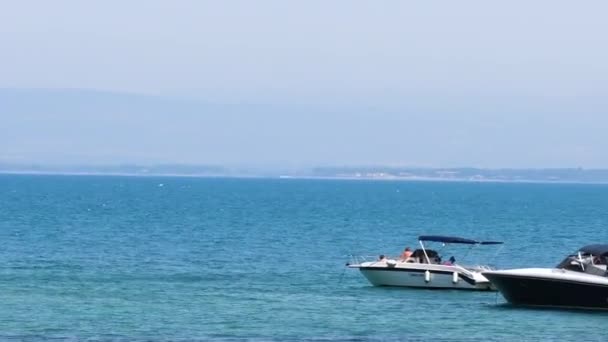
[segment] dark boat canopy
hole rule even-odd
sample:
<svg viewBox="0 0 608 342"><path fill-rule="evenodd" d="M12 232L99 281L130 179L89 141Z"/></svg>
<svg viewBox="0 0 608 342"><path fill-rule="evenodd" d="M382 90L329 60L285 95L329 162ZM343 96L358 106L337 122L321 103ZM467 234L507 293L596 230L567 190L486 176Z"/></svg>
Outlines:
<svg viewBox="0 0 608 342"><path fill-rule="evenodd" d="M458 237L442 236L428 235L419 236L419 241L427 241L447 243L471 244L493 245L498 244L502 244L502 242L494 241L479 241L463 238Z"/></svg>
<svg viewBox="0 0 608 342"><path fill-rule="evenodd" d="M579 249L580 252L587 253L596 256L608 256L608 244L594 244L592 245L588 245L583 247Z"/></svg>

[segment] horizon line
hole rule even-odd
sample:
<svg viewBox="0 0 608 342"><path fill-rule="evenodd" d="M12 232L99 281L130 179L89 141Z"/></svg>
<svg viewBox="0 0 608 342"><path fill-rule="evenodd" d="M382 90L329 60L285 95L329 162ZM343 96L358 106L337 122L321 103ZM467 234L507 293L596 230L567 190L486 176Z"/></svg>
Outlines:
<svg viewBox="0 0 608 342"><path fill-rule="evenodd" d="M209 179L227 179L290 180L350 181L357 182L413 182L446 183L475 183L484 184L488 183L525 184L569 184L592 185L608 185L608 181L556 180L518 179L481 179L459 178L421 177L399 177L381 178L369 177L335 176L293 175L249 175L241 174L237 175L219 174L215 175L211 174L190 174L168 173L150 173L144 174L140 173L116 172L77 172L29 171L9 171L0 169L0 176L45 176L104 177L148 178L186 178Z"/></svg>

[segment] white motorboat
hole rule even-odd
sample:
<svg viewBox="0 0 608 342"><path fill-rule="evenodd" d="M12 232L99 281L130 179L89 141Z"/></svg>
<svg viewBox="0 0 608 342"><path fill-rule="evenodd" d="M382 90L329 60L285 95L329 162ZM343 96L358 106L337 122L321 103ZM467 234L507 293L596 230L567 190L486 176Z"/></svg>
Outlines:
<svg viewBox="0 0 608 342"><path fill-rule="evenodd" d="M444 244L464 244L472 247L480 245L493 245L502 244L502 242L490 241L483 242L459 237L439 236L419 236L420 249L414 250L409 257L388 258L382 257L374 261L365 261L365 258L355 257L346 265L351 268L358 268L363 275L375 286L400 286L422 288L445 289L482 290L496 290L481 272L493 269L489 266L467 266L456 263L453 257L447 262L442 262L439 253L435 250L426 248L424 242L438 242Z"/></svg>
<svg viewBox="0 0 608 342"><path fill-rule="evenodd" d="M607 274L608 252L608 244L596 244L582 247L578 252L568 256L554 268L528 268L483 272L484 276L500 291L507 301L516 305L579 308L608 309L608 279Z"/></svg>

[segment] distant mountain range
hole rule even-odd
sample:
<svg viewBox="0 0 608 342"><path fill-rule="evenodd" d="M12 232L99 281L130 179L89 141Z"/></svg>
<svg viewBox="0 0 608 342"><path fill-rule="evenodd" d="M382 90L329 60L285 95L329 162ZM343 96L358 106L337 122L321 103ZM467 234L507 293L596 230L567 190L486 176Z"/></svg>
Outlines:
<svg viewBox="0 0 608 342"><path fill-rule="evenodd" d="M221 177L258 177L281 178L312 178L335 179L388 180L464 181L479 182L562 182L585 183L608 183L608 169L557 168L551 169L493 169L471 168L422 168L376 167L323 167L304 169L288 170L239 167L229 167L213 165L192 165L170 164L148 165L127 164L119 165L48 165L0 163L0 173L37 174L72 174L105 175L160 176Z"/></svg>

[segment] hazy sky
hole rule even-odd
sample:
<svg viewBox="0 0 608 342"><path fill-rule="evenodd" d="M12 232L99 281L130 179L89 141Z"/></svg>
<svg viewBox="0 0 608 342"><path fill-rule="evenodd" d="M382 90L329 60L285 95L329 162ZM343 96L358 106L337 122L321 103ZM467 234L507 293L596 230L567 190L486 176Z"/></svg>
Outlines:
<svg viewBox="0 0 608 342"><path fill-rule="evenodd" d="M128 101L102 111L70 105L75 96L61 93L52 115L20 108L27 99L0 106L0 160L42 160L52 162L104 161L270 164L377 164L435 166L526 167L608 167L608 2L602 1L369 1L37 1L2 1L0 13L0 88L84 89L152 95L131 108ZM153 105L160 98L184 99L173 108ZM240 106L227 112L208 108L208 103ZM34 92L29 102L35 102L40 92ZM247 111L247 104L255 104L255 110Z"/></svg>

